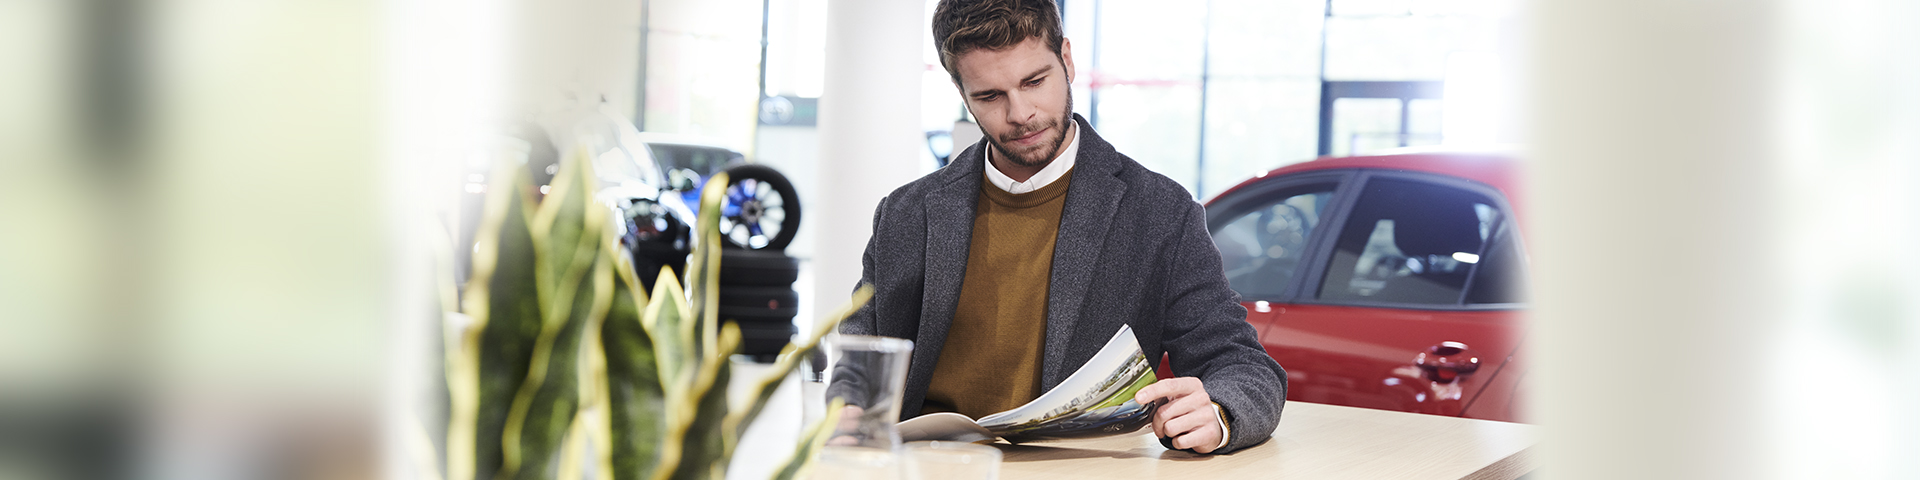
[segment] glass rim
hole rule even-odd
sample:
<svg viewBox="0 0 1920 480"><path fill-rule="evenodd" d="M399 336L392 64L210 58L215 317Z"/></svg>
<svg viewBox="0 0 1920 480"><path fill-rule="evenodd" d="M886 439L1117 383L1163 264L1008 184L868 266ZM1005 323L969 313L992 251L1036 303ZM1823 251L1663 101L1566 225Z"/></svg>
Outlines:
<svg viewBox="0 0 1920 480"><path fill-rule="evenodd" d="M825 343L835 349L844 350L876 351L883 352L910 352L912 348L912 341L893 337L861 335L840 334L836 333L829 336Z"/></svg>

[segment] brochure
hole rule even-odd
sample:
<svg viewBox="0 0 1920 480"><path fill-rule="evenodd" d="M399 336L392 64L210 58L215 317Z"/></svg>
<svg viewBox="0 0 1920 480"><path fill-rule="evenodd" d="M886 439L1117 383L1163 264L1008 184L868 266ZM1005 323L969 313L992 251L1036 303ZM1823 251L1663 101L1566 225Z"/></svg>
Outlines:
<svg viewBox="0 0 1920 480"><path fill-rule="evenodd" d="M1132 433L1150 424L1156 404L1140 405L1132 400L1139 390L1156 381L1153 365L1148 362L1130 327L1124 325L1087 363L1054 388L1025 405L975 420L956 413L938 413L919 416L899 423L897 427L903 441L938 440L973 442L990 442L997 437L1015 443L1040 440L1100 437Z"/></svg>

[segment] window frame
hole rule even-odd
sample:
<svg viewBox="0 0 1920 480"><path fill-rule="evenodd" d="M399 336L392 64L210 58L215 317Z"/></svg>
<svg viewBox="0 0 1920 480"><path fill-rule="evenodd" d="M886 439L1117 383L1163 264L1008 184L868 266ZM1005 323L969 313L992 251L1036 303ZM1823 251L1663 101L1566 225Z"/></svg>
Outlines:
<svg viewBox="0 0 1920 480"><path fill-rule="evenodd" d="M1464 304L1465 295L1473 286L1479 272L1476 267L1465 281L1460 298L1453 305L1339 300L1321 300L1319 296L1333 255L1334 232L1344 232L1353 211L1366 186L1376 179L1407 181L1463 190L1481 195L1491 200L1505 220L1498 231L1490 232L1488 242L1503 233L1512 236L1512 247L1521 262L1522 275L1530 274L1524 239L1518 236L1520 230L1510 202L1501 191L1483 183L1448 175L1408 170L1374 169L1357 169L1335 198L1337 202L1325 226L1338 227L1331 230L1323 228L1314 233L1316 240L1309 244L1309 259L1302 264L1309 269L1304 275L1297 275L1287 291L1290 304L1341 306L1437 311L1504 311L1526 309L1526 303Z"/></svg>

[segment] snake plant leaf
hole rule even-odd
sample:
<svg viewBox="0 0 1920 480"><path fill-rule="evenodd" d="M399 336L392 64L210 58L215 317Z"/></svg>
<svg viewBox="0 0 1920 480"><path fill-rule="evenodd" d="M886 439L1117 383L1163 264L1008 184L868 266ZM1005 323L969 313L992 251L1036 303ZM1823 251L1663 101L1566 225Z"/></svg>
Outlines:
<svg viewBox="0 0 1920 480"><path fill-rule="evenodd" d="M606 452L610 441L606 379L607 364L602 336L606 317L614 307L616 282L613 270L617 264L618 255L597 255L595 273L592 277L593 293L599 303L603 297L608 304L604 309L590 318L582 333L579 360L583 364L575 371L578 386L579 410L574 419L574 426L569 432L566 455L560 478L573 478L564 473L569 466L584 468L584 462L593 461L592 472L602 475L611 470L611 459ZM612 234L602 231L602 249L614 246ZM588 444L600 446L588 451ZM585 455L590 452L594 455L590 458Z"/></svg>
<svg viewBox="0 0 1920 480"><path fill-rule="evenodd" d="M839 324L869 301L872 296L872 287L864 286L856 290L849 304L840 308L823 319L801 343L788 345L764 375L748 386L748 402L743 408L730 414L722 427L734 441L728 442L725 447L726 454L730 457L738 443L737 439L763 410L779 385L798 364L819 349L822 339L835 330Z"/></svg>
<svg viewBox="0 0 1920 480"><path fill-rule="evenodd" d="M561 450L556 474L553 478L560 480L585 480L583 465L587 448L587 441L591 427L586 416L576 416L570 425Z"/></svg>
<svg viewBox="0 0 1920 480"><path fill-rule="evenodd" d="M725 440L721 427L728 410L727 387L731 373L731 357L738 349L741 337L737 326L730 323L721 328L716 343L717 349L709 351L701 360L693 387L683 399L684 412L693 413L682 438L683 452L678 467L671 478L678 480L694 480L712 478L724 478L725 459L724 452Z"/></svg>
<svg viewBox="0 0 1920 480"><path fill-rule="evenodd" d="M844 399L835 398L827 407L825 416L803 432L800 444L782 467L777 468L771 480L791 480L805 477L810 471L818 451L822 450L834 431L830 426L838 424L845 405Z"/></svg>
<svg viewBox="0 0 1920 480"><path fill-rule="evenodd" d="M448 351L448 384L450 391L450 417L447 432L447 479L452 480L491 480L502 461L501 437L511 403L528 372L536 340L542 328L542 318L535 277L536 254L527 217L529 181L524 170L512 162L503 162L494 169L487 192L485 212L477 232L472 274L461 308L471 323L447 326L449 335L456 336L458 345Z"/></svg>
<svg viewBox="0 0 1920 480"><path fill-rule="evenodd" d="M696 367L697 357L693 345L696 341L691 324L695 323L687 304L686 295L670 268L662 267L643 316L643 323L653 337L662 383L669 389L687 381Z"/></svg>
<svg viewBox="0 0 1920 480"><path fill-rule="evenodd" d="M692 421L696 383L700 366L691 344L696 340L690 336L693 330L685 327L693 323L684 292L670 269L663 266L643 314L643 324L651 336L663 392L664 406L656 467L651 479L663 480L673 475L683 459L684 438Z"/></svg>
<svg viewBox="0 0 1920 480"><path fill-rule="evenodd" d="M725 173L719 173L709 178L702 192L696 231L699 248L692 254L686 274L691 311L699 323L685 326L699 330L692 335L701 340L695 344L702 355L717 348L718 319L719 265L722 249L718 226L723 212L722 206L729 180Z"/></svg>
<svg viewBox="0 0 1920 480"><path fill-rule="evenodd" d="M641 317L646 298L630 265L618 268L618 280L614 285L613 302L601 330L606 362L604 381L607 417L601 445L610 445L602 449L609 458L611 478L619 480L651 479L659 459L664 426L665 396L653 340L643 325Z"/></svg>
<svg viewBox="0 0 1920 480"><path fill-rule="evenodd" d="M611 279L611 262L598 255L608 211L582 208L552 219L551 225L536 225L533 235L536 245L543 244L549 248L536 250L537 262L550 265L566 260L566 267L553 285L527 376L516 393L502 436L502 468L498 479L550 479L550 469L574 420L581 399L579 378L581 347L589 325L598 323L597 317L604 317L612 299L611 295L595 295L593 278L597 271ZM589 169L587 162L577 161L563 166L558 178L568 178ZM565 188L554 191L548 202L585 199ZM556 239L544 235L556 231L574 233L569 245L563 245Z"/></svg>
<svg viewBox="0 0 1920 480"><path fill-rule="evenodd" d="M597 217L588 215L589 207L593 206L593 195L596 182L586 148L577 148L569 162L563 162L555 176L548 195L540 202L531 219L531 229L536 249L541 254L536 277L543 309L552 310L553 289L564 283L563 276L578 265L591 264L591 251L599 239L597 232L587 232L589 222Z"/></svg>

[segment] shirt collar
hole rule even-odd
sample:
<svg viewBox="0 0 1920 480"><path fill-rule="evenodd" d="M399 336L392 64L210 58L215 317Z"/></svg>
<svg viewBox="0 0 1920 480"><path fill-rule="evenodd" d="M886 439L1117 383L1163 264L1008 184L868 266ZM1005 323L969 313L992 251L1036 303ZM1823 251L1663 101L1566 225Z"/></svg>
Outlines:
<svg viewBox="0 0 1920 480"><path fill-rule="evenodd" d="M989 182L1001 189L1014 194L1024 194L1040 189L1059 179L1072 169L1082 133L1077 129L1077 122L1073 122L1075 131L1067 147L1048 165L1024 182L1017 182L998 170L991 162L994 149L989 142L983 159L986 163L986 172Z"/></svg>

